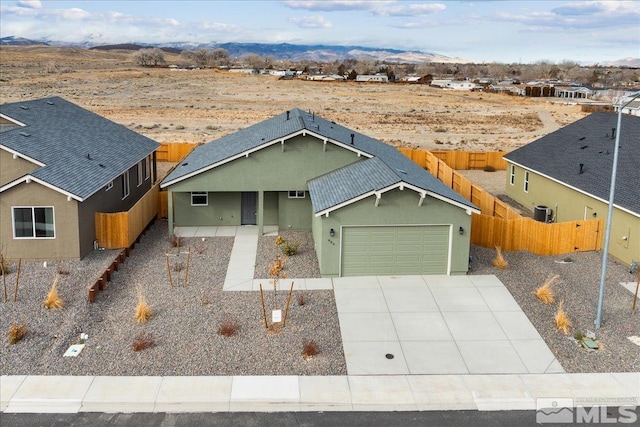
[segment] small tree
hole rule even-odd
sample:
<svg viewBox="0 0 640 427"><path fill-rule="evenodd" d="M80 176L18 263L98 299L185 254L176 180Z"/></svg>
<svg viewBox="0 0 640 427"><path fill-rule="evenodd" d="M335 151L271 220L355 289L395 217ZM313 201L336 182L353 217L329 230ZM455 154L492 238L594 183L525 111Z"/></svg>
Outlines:
<svg viewBox="0 0 640 427"><path fill-rule="evenodd" d="M350 80L356 80L358 74L357 73L355 69L353 69L348 75L347 79Z"/></svg>
<svg viewBox="0 0 640 427"><path fill-rule="evenodd" d="M166 63L164 56L164 52L160 49L156 48L145 48L134 52L133 57L136 64L145 67L156 67L162 65Z"/></svg>

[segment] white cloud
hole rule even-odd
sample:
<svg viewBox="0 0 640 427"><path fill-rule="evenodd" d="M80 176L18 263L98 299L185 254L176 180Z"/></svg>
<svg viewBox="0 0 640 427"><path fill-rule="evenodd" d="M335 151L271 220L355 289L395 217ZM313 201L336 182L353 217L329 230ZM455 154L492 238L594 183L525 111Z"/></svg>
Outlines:
<svg viewBox="0 0 640 427"><path fill-rule="evenodd" d="M312 15L314 16L298 17L292 17L287 20L287 22L294 24L301 28L331 28L332 26L331 22L327 21L323 16L319 15Z"/></svg>
<svg viewBox="0 0 640 427"><path fill-rule="evenodd" d="M18 7L33 9L40 9L42 8L42 4L40 0L21 0L16 3Z"/></svg>
<svg viewBox="0 0 640 427"><path fill-rule="evenodd" d="M367 1L365 0L287 0L282 2L285 5L293 9L302 9L312 11L324 11L328 12L337 11L368 10L372 10L384 5L396 3L396 0Z"/></svg>
<svg viewBox="0 0 640 427"><path fill-rule="evenodd" d="M434 3L424 4L419 4L397 5L386 7L380 7L375 10L374 14L382 16L417 16L434 14L446 10L446 5L439 3Z"/></svg>

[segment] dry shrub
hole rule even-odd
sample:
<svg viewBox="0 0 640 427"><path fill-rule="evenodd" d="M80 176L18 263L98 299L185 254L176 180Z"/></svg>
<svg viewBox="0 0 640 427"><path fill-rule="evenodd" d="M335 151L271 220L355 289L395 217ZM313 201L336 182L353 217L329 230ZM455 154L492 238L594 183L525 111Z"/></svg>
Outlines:
<svg viewBox="0 0 640 427"><path fill-rule="evenodd" d="M138 303L136 309L135 316L136 322L140 323L144 323L151 318L152 312L146 300L146 299L140 290L138 293Z"/></svg>
<svg viewBox="0 0 640 427"><path fill-rule="evenodd" d="M169 242L172 247L182 247L183 241L182 237L177 236L174 234L169 237Z"/></svg>
<svg viewBox="0 0 640 427"><path fill-rule="evenodd" d="M504 257L502 253L501 248L500 246L496 246L496 257L493 259L492 264L494 266L501 269L505 269L508 268L508 263Z"/></svg>
<svg viewBox="0 0 640 427"><path fill-rule="evenodd" d="M27 327L23 324L18 324L13 322L7 333L9 344L13 345L21 341L28 331Z"/></svg>
<svg viewBox="0 0 640 427"><path fill-rule="evenodd" d="M563 309L563 300L559 304L557 314L556 312L555 319L556 329L561 332L565 335L567 335L571 326L571 323L568 318L566 313Z"/></svg>
<svg viewBox="0 0 640 427"><path fill-rule="evenodd" d="M319 353L319 348L317 344L314 340L303 339L303 346L302 355L305 360L308 360Z"/></svg>
<svg viewBox="0 0 640 427"><path fill-rule="evenodd" d="M276 278L280 276L280 274L284 268L285 265L287 260L285 257L281 257L280 255L277 255L274 261L270 264L269 269L269 275L272 277Z"/></svg>
<svg viewBox="0 0 640 427"><path fill-rule="evenodd" d="M44 302L44 306L49 309L58 309L63 307L65 302L60 298L58 293L57 288L58 277L56 277L50 290Z"/></svg>
<svg viewBox="0 0 640 427"><path fill-rule="evenodd" d="M305 305L306 302L304 294L299 294L298 293L297 298L298 305L302 306Z"/></svg>
<svg viewBox="0 0 640 427"><path fill-rule="evenodd" d="M555 300L554 290L553 292L552 286L554 282L560 275L554 275L547 278L543 285L538 288L534 291L534 295L541 301L545 304L553 304Z"/></svg>
<svg viewBox="0 0 640 427"><path fill-rule="evenodd" d="M134 339L132 346L133 350L136 352L149 348L153 347L155 345L155 341L152 335L153 334L141 332Z"/></svg>
<svg viewBox="0 0 640 427"><path fill-rule="evenodd" d="M225 318L220 325L218 329L218 334L226 337L230 337L236 334L240 327L239 323L232 319L225 317Z"/></svg>
<svg viewBox="0 0 640 427"><path fill-rule="evenodd" d="M70 273L70 271L68 267L67 267L63 264L58 264L57 267L57 274L60 275L69 275Z"/></svg>
<svg viewBox="0 0 640 427"><path fill-rule="evenodd" d="M182 262L176 262L172 267L172 271L176 272L180 272L184 270L185 268L185 264Z"/></svg>
<svg viewBox="0 0 640 427"><path fill-rule="evenodd" d="M278 235L275 240L275 244L278 246L282 244L283 242L284 244L284 239L279 235Z"/></svg>

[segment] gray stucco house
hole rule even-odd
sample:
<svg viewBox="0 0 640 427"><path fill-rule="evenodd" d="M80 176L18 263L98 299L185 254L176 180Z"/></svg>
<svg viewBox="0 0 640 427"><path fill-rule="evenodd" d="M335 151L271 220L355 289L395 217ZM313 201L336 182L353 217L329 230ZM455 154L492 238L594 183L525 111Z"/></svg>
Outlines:
<svg viewBox="0 0 640 427"><path fill-rule="evenodd" d="M0 244L6 256L12 258L55 260L82 258L94 249L96 212L116 212L129 210L151 187L156 178L155 151L160 145L152 140L61 98L54 97L43 99L0 105Z"/></svg>
<svg viewBox="0 0 640 427"><path fill-rule="evenodd" d="M542 207L549 209L548 220L556 222L582 220L607 217L616 134L620 140L614 203L613 208L609 254L628 265L640 259L640 117L622 114L621 129L617 129L617 114L596 112L511 152L504 156L508 166L507 172L506 194L532 210ZM601 230L592 238L604 241L605 231Z"/></svg>
<svg viewBox="0 0 640 427"><path fill-rule="evenodd" d="M261 234L266 225L277 225L279 229L312 230L321 273L326 276L435 274L465 274L468 268L471 214L480 212L476 207L389 145L299 109L294 109L196 148L160 183L168 192L169 233L177 226L257 225Z"/></svg>

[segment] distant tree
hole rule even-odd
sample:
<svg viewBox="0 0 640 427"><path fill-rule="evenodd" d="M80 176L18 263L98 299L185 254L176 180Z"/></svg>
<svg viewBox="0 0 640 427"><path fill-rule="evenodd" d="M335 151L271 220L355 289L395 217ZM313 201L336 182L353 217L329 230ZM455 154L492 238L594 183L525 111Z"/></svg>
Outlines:
<svg viewBox="0 0 640 427"><path fill-rule="evenodd" d="M346 68L344 64L340 64L338 67L338 71L337 71L339 75L344 76L346 73Z"/></svg>
<svg viewBox="0 0 640 427"><path fill-rule="evenodd" d="M248 54L243 57L244 64L245 63L251 68L255 69L259 69L264 68L265 64L265 62L262 57L256 54Z"/></svg>
<svg viewBox="0 0 640 427"><path fill-rule="evenodd" d="M133 57L136 64L145 67L156 67L162 65L166 63L164 56L164 52L160 49L156 48L144 48L146 49L141 49L133 53Z"/></svg>
<svg viewBox="0 0 640 427"><path fill-rule="evenodd" d="M355 69L352 69L349 73L347 79L350 80L356 80L358 74L357 73Z"/></svg>
<svg viewBox="0 0 640 427"><path fill-rule="evenodd" d="M383 66L385 67L380 67L377 72L377 73L382 74L386 74L388 78L389 81L395 81L395 74L393 68L389 66Z"/></svg>
<svg viewBox="0 0 640 427"><path fill-rule="evenodd" d="M215 66L221 66L228 65L229 61L229 54L227 50L223 48L217 48L211 51L210 58L210 65Z"/></svg>

